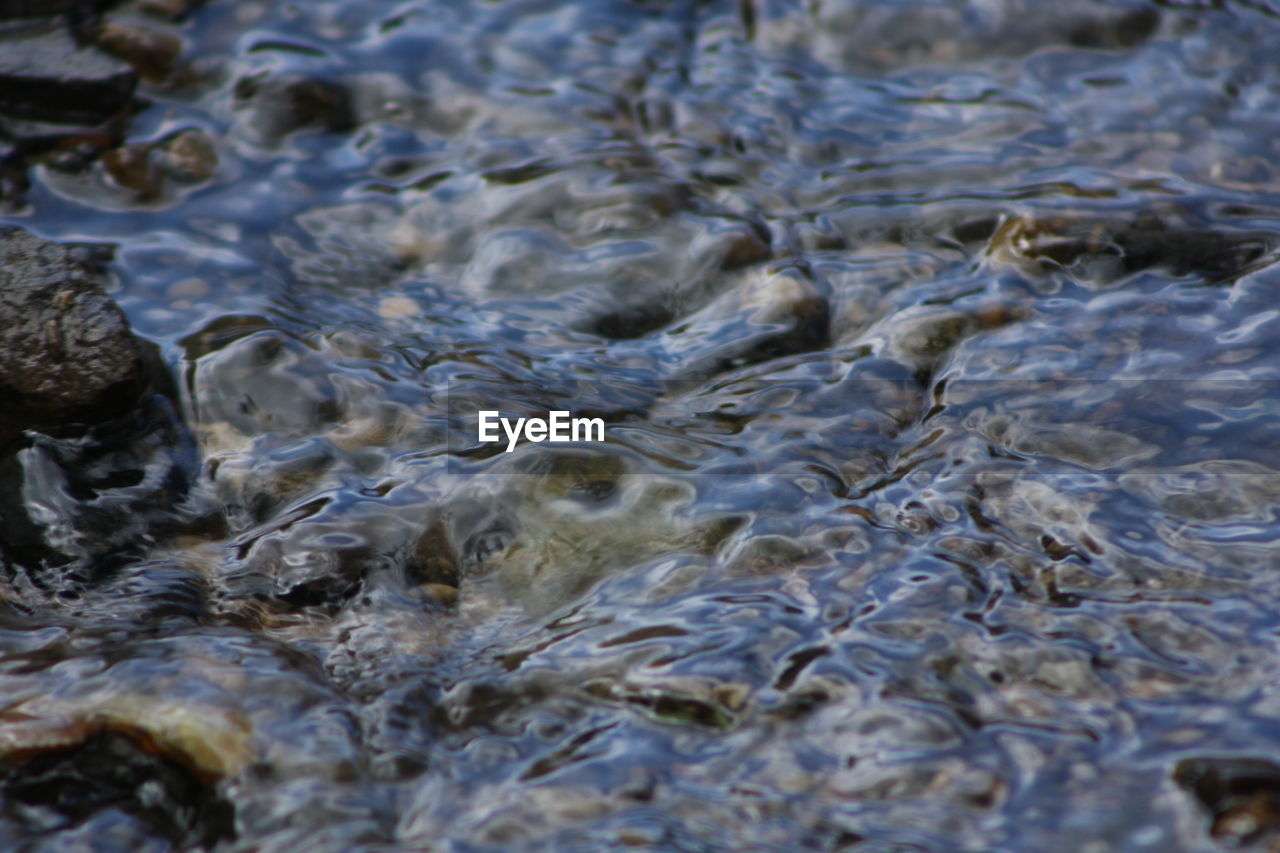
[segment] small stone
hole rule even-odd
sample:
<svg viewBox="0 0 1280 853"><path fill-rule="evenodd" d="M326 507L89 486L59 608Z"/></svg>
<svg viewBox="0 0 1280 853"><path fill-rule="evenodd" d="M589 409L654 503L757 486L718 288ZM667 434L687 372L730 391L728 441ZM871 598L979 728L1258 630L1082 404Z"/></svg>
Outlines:
<svg viewBox="0 0 1280 853"><path fill-rule="evenodd" d="M144 13L173 20L183 18L203 2L203 0L139 0L134 4L138 10Z"/></svg>
<svg viewBox="0 0 1280 853"><path fill-rule="evenodd" d="M104 153L101 159L104 168L112 180L120 186L131 191L142 201L150 200L158 197L162 188L162 178L157 169L152 153L152 146L145 144L131 144L119 146Z"/></svg>
<svg viewBox="0 0 1280 853"><path fill-rule="evenodd" d="M98 34L97 44L105 52L129 64L144 79L150 82L162 82L173 73L182 49L182 42L175 34L160 29L115 22L110 22L103 25Z"/></svg>
<svg viewBox="0 0 1280 853"><path fill-rule="evenodd" d="M51 17L64 13L72 4L74 0L0 0L0 21L8 20Z"/></svg>
<svg viewBox="0 0 1280 853"><path fill-rule="evenodd" d="M328 436L331 442L340 449L349 452L355 452L366 447L385 443L394 438L397 432L397 425L382 418L369 416L352 419L329 431Z"/></svg>
<svg viewBox="0 0 1280 853"><path fill-rule="evenodd" d="M199 183L211 179L216 172L219 161L213 142L202 129L187 129L168 137L158 144L156 149L162 166L168 174L181 181L192 183Z"/></svg>
<svg viewBox="0 0 1280 853"><path fill-rule="evenodd" d="M416 316L421 313L421 309L413 299L401 296L387 297L380 301L377 311L379 316L384 319L398 319Z"/></svg>
<svg viewBox="0 0 1280 853"><path fill-rule="evenodd" d="M166 291L166 296L170 301L200 299L209 295L212 289L208 281L201 278L188 278L171 284Z"/></svg>
<svg viewBox="0 0 1280 853"><path fill-rule="evenodd" d="M455 607L459 597L458 587L445 584L435 583L425 583L415 588L416 593L422 600L445 607Z"/></svg>

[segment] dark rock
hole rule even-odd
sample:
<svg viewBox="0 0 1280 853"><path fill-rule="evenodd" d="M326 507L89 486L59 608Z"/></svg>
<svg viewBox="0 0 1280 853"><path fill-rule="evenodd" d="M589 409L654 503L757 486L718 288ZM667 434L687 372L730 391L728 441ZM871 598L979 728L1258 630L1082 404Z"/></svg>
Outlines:
<svg viewBox="0 0 1280 853"><path fill-rule="evenodd" d="M238 550L246 556L240 566L225 577L225 594L232 599L254 599L281 609L304 607L333 613L367 586L373 576L401 578L416 586L424 582L455 586L458 578L450 554L441 554L441 562L420 562L424 546L415 542L416 520L390 512L386 504L376 501L362 501L351 504L318 500L290 508L262 527L251 529L238 541Z"/></svg>
<svg viewBox="0 0 1280 853"><path fill-rule="evenodd" d="M1108 279L1152 268L1163 268L1177 276L1200 275L1213 282L1226 282L1246 273L1275 247L1274 236L1262 233L1213 231L1150 211L1129 222L1083 217L1012 218L1000 225L991 236L987 250L989 256L1012 262L1027 272L1069 269L1078 274L1100 272Z"/></svg>
<svg viewBox="0 0 1280 853"><path fill-rule="evenodd" d="M94 49L80 47L71 35L59 28L40 27L0 41L0 113L10 118L59 123L96 125L110 119L129 103L137 81L136 73L127 65Z"/></svg>
<svg viewBox="0 0 1280 853"><path fill-rule="evenodd" d="M30 750L31 755L16 754L15 759L0 765L0 788L7 802L21 805L13 810L19 826L33 834L59 833L71 837L101 810L115 815L111 823L102 820L101 831L110 826L110 837L124 847L147 850L203 844L211 845L232 835L232 811L197 774L168 757L157 755L146 740L102 728L55 746Z"/></svg>
<svg viewBox="0 0 1280 853"><path fill-rule="evenodd" d="M37 238L19 229L0 230L0 402L5 403L0 425L16 423L19 427L58 425L67 421L100 421L125 411L136 403L147 382L143 350L132 334L124 314L104 292L101 271L78 250Z"/></svg>
<svg viewBox="0 0 1280 853"><path fill-rule="evenodd" d="M242 79L236 83L236 98L247 110L247 132L257 143L274 146L293 132L315 130L332 133L345 133L354 129L357 123L350 91L341 83L330 80L292 75L269 78L251 77Z"/></svg>
<svg viewBox="0 0 1280 853"><path fill-rule="evenodd" d="M0 24L11 30L17 27L27 27L31 22L43 19L60 18L77 41L83 44L91 42L101 19L101 13L116 4L117 0L0 0Z"/></svg>
<svg viewBox="0 0 1280 853"><path fill-rule="evenodd" d="M737 285L660 337L664 360L682 365L673 376L680 383L704 379L730 369L821 348L829 338L830 312L827 296L802 272L790 269L779 272L760 270L747 275Z"/></svg>
<svg viewBox="0 0 1280 853"><path fill-rule="evenodd" d="M115 4L115 0L0 0L0 20L50 17L63 14L82 17L97 13Z"/></svg>
<svg viewBox="0 0 1280 853"><path fill-rule="evenodd" d="M97 46L109 54L129 64L146 80L160 83L170 77L175 69L182 49L182 43L178 36L171 32L150 27L122 23L108 22L100 28L97 39Z"/></svg>
<svg viewBox="0 0 1280 853"><path fill-rule="evenodd" d="M0 492L0 564L46 595L77 596L116 576L118 570L145 554L155 542L194 523L203 528L205 520L189 501L189 485L198 466L188 436L168 397L154 392L134 411L92 427L57 430L57 436L30 429L0 453L0 480L9 486ZM114 591L103 594L112 599L127 593L128 575ZM141 600L134 600L129 607L146 606Z"/></svg>
<svg viewBox="0 0 1280 853"><path fill-rule="evenodd" d="M0 114L0 137L7 136L11 146L0 145L0 202L20 210L25 194L31 188L27 171L38 163L53 172L78 174L91 167L95 160L118 145L121 137L114 129L104 130L88 126L57 125L43 122L5 120Z"/></svg>
<svg viewBox="0 0 1280 853"><path fill-rule="evenodd" d="M72 0L0 0L0 21L21 19L50 17L64 13L77 3Z"/></svg>
<svg viewBox="0 0 1280 853"><path fill-rule="evenodd" d="M1274 840L1280 828L1280 766L1262 759L1246 758L1204 757L1183 759L1175 768L1173 778L1180 786L1193 794L1212 816L1210 835L1232 847L1258 844L1263 841Z"/></svg>
<svg viewBox="0 0 1280 853"><path fill-rule="evenodd" d="M100 160L105 170L115 183L133 192L139 201L150 201L159 197L163 189L163 180L152 154L152 146L146 143L122 145L104 152Z"/></svg>
<svg viewBox="0 0 1280 853"><path fill-rule="evenodd" d="M203 4L204 0L137 0L135 6L138 10L148 14L173 20L181 20L191 13L194 9Z"/></svg>
<svg viewBox="0 0 1280 853"><path fill-rule="evenodd" d="M217 171L218 157L213 140L201 129L186 129L167 136L156 147L156 151L159 155L161 168L168 174L178 180L189 183L198 183L211 179Z"/></svg>
<svg viewBox="0 0 1280 853"><path fill-rule="evenodd" d="M137 201L150 202L164 197L171 179L183 184L197 183L209 180L216 173L218 158L212 142L204 132L198 129L188 129L170 135L159 140L118 145L102 153L99 160L106 173L116 185L133 192Z"/></svg>
<svg viewBox="0 0 1280 853"><path fill-rule="evenodd" d="M1161 17L1157 11L1146 8L1137 8L1129 10L1107 10L1106 14L1095 17L1082 17L1068 30L1068 39L1072 46L1095 49L1110 49L1140 44L1153 36L1160 25Z"/></svg>

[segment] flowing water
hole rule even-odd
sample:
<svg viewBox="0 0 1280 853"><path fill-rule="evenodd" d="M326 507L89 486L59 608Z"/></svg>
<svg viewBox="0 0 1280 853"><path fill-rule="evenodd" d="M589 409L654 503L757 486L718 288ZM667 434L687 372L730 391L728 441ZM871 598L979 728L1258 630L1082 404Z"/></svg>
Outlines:
<svg viewBox="0 0 1280 853"><path fill-rule="evenodd" d="M29 431L0 467L39 547L6 546L0 612L0 846L16 850L551 850L1280 850L1280 172L1280 11L1266 3L794 0L413 0L402 2L214 0L173 21L138 18L182 42L177 67L145 84L123 146L109 155L40 159L2 218L53 240L113 244L113 294L139 335L158 344L177 385L124 423L68 435ZM560 410L605 421L604 442L489 444L477 440L479 410L520 417Z"/></svg>

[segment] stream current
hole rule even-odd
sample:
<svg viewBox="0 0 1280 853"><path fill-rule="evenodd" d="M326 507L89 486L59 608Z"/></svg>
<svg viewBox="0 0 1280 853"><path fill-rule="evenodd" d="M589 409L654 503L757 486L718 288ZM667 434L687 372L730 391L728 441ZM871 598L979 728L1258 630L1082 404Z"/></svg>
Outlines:
<svg viewBox="0 0 1280 853"><path fill-rule="evenodd" d="M13 850L438 851L537 850L1188 851L1280 849L1280 171L1280 12L1263 2L874 2L870 0L417 0L402 2L213 0L159 26L182 42L178 70L143 84L120 156L38 162L2 219L53 240L111 245L112 294L139 336L156 343L177 386L169 407L155 401L119 436L28 433L0 469L43 539L39 556L0 551L0 847ZM523 418L560 410L605 421L604 442L488 444L476 440L478 411Z"/></svg>

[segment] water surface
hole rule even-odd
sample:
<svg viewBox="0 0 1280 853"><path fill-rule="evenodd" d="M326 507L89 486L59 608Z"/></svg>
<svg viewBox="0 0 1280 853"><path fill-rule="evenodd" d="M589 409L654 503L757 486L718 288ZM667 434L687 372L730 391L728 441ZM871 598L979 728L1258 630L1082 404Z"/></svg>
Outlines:
<svg viewBox="0 0 1280 853"><path fill-rule="evenodd" d="M1276 581L1280 477L1278 308L1280 19L1266 3L610 2L212 2L164 26L183 39L181 70L140 90L150 104L130 121L126 145L184 138L195 158L130 187L103 157L78 170L38 162L4 218L53 239L114 244L115 296L139 334L159 344L180 388L173 411L140 415L124 439L29 435L5 469L52 557L6 560L0 619L0 839L16 849L267 850L1261 850L1280 841L1280 585ZM480 409L523 415L563 409L607 420L605 443L503 448L474 440Z"/></svg>

